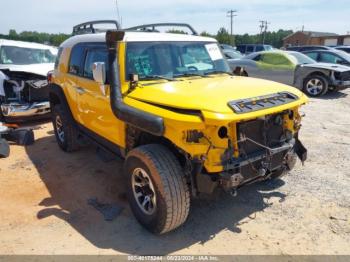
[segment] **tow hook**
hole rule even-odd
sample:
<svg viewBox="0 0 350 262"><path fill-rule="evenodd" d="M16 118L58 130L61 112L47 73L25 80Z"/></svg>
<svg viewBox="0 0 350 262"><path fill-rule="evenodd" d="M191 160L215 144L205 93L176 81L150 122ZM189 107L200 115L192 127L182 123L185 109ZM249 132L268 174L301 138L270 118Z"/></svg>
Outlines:
<svg viewBox="0 0 350 262"><path fill-rule="evenodd" d="M267 170L264 168L262 168L258 170L258 175L261 177L265 177L267 173Z"/></svg>
<svg viewBox="0 0 350 262"><path fill-rule="evenodd" d="M230 195L233 197L237 197L238 193L237 189L235 188L230 191Z"/></svg>

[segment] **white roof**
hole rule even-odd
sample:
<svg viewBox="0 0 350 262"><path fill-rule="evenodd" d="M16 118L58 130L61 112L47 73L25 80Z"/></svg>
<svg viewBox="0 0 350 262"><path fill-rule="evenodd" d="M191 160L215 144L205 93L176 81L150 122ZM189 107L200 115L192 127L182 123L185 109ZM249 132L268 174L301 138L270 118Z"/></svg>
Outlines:
<svg viewBox="0 0 350 262"><path fill-rule="evenodd" d="M162 33L152 32L126 32L123 41L126 42L151 42L155 41L180 42L217 42L217 40L213 38L199 36L183 34ZM78 43L85 42L105 42L105 33L100 33L96 34L87 34L74 36L65 41L62 45L63 47L68 46L72 46Z"/></svg>
<svg viewBox="0 0 350 262"><path fill-rule="evenodd" d="M17 41L4 39L0 39L0 46L4 45L7 46L13 46L26 48L39 49L44 49L57 50L57 48L52 46L37 43L29 42Z"/></svg>

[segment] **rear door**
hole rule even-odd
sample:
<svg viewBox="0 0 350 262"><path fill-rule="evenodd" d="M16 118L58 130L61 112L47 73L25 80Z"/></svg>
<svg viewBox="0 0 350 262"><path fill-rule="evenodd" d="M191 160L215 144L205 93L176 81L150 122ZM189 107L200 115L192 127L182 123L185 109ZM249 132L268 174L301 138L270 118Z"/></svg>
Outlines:
<svg viewBox="0 0 350 262"><path fill-rule="evenodd" d="M108 53L105 44L94 44L86 46L84 54L85 59L84 60L82 75L78 78L79 89L77 90L78 94L78 108L82 125L97 135L96 139L100 139L99 136L120 146L124 145L124 139L122 136L124 133L124 123L116 118L112 111L110 103L110 90L108 78ZM101 85L93 79L92 67L95 62L104 62L106 67L107 77L105 85Z"/></svg>

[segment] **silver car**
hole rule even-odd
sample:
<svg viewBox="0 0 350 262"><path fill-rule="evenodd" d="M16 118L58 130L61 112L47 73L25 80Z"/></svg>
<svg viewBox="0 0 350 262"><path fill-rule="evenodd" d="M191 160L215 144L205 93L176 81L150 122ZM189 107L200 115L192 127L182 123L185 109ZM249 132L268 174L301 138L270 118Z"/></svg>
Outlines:
<svg viewBox="0 0 350 262"><path fill-rule="evenodd" d="M228 60L231 68L235 74L265 79L282 83L296 87L302 90L308 95L314 97L320 96L326 94L328 90L342 89L350 87L350 67L339 65L334 65L323 63L318 63L310 58L299 52L287 51L267 51L263 52L259 52L248 55L240 59Z"/></svg>

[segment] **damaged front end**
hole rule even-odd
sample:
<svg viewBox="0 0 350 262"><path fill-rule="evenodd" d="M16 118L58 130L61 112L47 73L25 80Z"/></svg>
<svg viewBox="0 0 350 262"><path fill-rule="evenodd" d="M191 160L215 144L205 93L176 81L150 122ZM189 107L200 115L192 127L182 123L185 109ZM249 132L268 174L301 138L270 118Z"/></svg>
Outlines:
<svg viewBox="0 0 350 262"><path fill-rule="evenodd" d="M0 97L0 107L2 115L7 122L14 122L32 119L37 119L49 117L50 107L48 99L48 82L45 76L27 72L21 72L6 70L1 70L2 74L5 78L1 87L2 91Z"/></svg>
<svg viewBox="0 0 350 262"><path fill-rule="evenodd" d="M283 127L283 114L277 114L255 120L241 123L237 125L238 142L239 158L232 157L224 160L225 171L221 175L220 181L225 190L236 189L247 184L261 180L265 180L272 177L275 178L283 175L294 168L298 156L303 163L306 159L308 153L299 140L297 135L293 136L291 132Z"/></svg>
<svg viewBox="0 0 350 262"><path fill-rule="evenodd" d="M300 117L295 115L296 111L288 110L284 112L270 115L247 121L235 123L230 126L231 132L228 130L226 139L228 145L221 157L220 163L223 167L223 171L214 174L206 172L205 168L193 175L195 176L198 192L211 194L215 188L220 187L226 191L235 194L240 187L256 182L273 178L277 178L282 176L294 168L298 157L303 163L307 157L307 151L298 138L298 133L300 126ZM211 157L203 157L203 164L206 159ZM208 154L211 154L209 149Z"/></svg>

